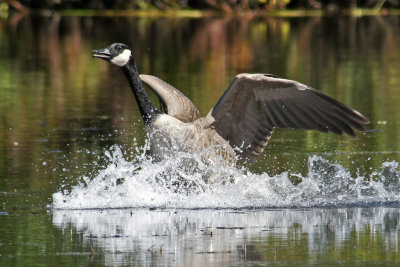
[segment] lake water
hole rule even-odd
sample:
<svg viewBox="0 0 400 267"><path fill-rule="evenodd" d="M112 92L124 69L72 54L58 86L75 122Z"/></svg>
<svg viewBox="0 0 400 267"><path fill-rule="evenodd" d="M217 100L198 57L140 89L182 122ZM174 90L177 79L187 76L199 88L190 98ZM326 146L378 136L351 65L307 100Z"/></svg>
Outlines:
<svg viewBox="0 0 400 267"><path fill-rule="evenodd" d="M48 14L48 16L12 16L0 20L0 266L32 266L49 265L84 266L91 265L122 266L224 266L297 265L394 266L400 264L400 105L400 17L341 17L269 18L253 16L188 18L77 17ZM181 154L157 163L145 154L146 137L138 109L126 80L119 69L91 56L91 51L118 41L127 43L134 49L140 72L157 76L178 88L190 98L204 115L212 108L236 74L244 72L269 73L296 80L316 88L362 112L372 121L367 131L354 138L301 130L277 130L258 162L236 168L202 164L195 155ZM210 174L220 179L214 184L204 184L203 177ZM194 168L185 168L187 159L198 163Z"/></svg>

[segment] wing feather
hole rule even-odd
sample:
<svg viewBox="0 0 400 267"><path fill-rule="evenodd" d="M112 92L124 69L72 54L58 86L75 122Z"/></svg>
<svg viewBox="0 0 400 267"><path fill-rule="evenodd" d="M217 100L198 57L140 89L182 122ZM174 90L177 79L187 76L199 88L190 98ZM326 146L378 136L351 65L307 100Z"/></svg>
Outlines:
<svg viewBox="0 0 400 267"><path fill-rule="evenodd" d="M292 80L280 79L272 76L261 74L239 74L234 80L208 115L214 129L234 147L242 148L240 155L245 159L252 160L262 153L275 127L285 128L317 130L323 132L332 132L336 134L341 134L345 133L354 136L355 130L364 131L364 125L370 121L360 113L319 91Z"/></svg>
<svg viewBox="0 0 400 267"><path fill-rule="evenodd" d="M140 79L153 91L157 94L161 102L165 105L166 113L171 116L175 117L183 122L192 122L200 118L201 118L201 114L192 102L182 93L180 91L164 81L154 76L141 74Z"/></svg>

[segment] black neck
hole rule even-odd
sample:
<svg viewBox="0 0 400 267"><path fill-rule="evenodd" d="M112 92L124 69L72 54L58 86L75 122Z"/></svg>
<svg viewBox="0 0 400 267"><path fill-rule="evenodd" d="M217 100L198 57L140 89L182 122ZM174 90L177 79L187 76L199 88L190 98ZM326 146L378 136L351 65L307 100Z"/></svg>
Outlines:
<svg viewBox="0 0 400 267"><path fill-rule="evenodd" d="M134 94L140 110L143 119L145 124L149 124L157 115L161 113L151 102L141 81L137 67L132 55L129 61L122 69L124 73L128 80Z"/></svg>

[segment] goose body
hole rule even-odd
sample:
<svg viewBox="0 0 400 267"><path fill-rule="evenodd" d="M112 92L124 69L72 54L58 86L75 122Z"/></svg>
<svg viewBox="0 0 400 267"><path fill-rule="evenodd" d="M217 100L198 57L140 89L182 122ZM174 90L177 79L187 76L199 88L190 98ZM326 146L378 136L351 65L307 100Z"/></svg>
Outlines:
<svg viewBox="0 0 400 267"><path fill-rule="evenodd" d="M220 158L227 162L235 162L237 158L249 161L255 160L263 151L276 127L282 128L307 129L355 136L355 130L364 131L364 125L370 123L368 119L357 111L326 95L321 92L295 81L264 74L238 74L214 107L206 117L201 117L200 113L193 103L177 89L158 78L150 75L139 75L131 49L124 44L115 43L104 49L93 51L93 56L104 59L122 68L130 84L136 99L150 139L152 152L156 156L164 156L175 150L200 153L207 158ZM142 83L144 83L158 95L164 108L165 112L160 111L151 102Z"/></svg>
<svg viewBox="0 0 400 267"><path fill-rule="evenodd" d="M192 153L197 153L204 159L222 159L227 162L234 163L236 159L234 151L227 141L223 138L213 129L206 124L204 118L197 119L193 122L183 122L178 119L166 114L160 114L153 122L145 127L151 143L151 151L155 158L160 159L170 156L173 156L175 151L182 151Z"/></svg>

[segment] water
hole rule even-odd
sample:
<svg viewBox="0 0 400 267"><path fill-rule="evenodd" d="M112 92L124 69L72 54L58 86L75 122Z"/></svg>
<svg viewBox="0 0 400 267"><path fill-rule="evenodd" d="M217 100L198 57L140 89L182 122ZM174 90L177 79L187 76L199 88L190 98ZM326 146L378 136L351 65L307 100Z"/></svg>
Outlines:
<svg viewBox="0 0 400 267"><path fill-rule="evenodd" d="M106 210L102 212L90 210L78 211L55 211L53 215L53 223L71 237L80 233L83 237L83 244L87 247L92 246L103 250L91 253L86 250L86 258L92 257L94 262L99 260L99 253L106 264L122 265L128 262L137 265L146 265L150 263L157 265L198 266L239 266L276 265L281 264L288 265L299 264L303 266L318 265L334 265L340 263L362 265L366 263L394 266L398 260L399 213L397 208L374 207L376 208L330 209L296 209L250 210L166 210L152 211L140 209L129 210ZM64 253L63 257L72 256ZM66 233L72 227L73 231Z"/></svg>
<svg viewBox="0 0 400 267"><path fill-rule="evenodd" d="M399 137L400 66L399 17L344 17L271 19L259 17L153 18L64 17L54 14L47 17L28 16L0 19L0 151L0 266L79 265L243 266L270 265L399 265L400 141ZM91 58L91 51L117 41L133 46L141 72L158 76L180 89L206 114L215 103L236 74L242 72L265 72L296 80L321 90L362 112L373 122L365 133L356 138L306 131L277 130L264 154L257 163L236 168L203 163L198 156L183 153L156 163L142 151L146 142L140 115L124 77L118 69L102 61ZM216 177L214 184L204 183L204 177Z"/></svg>
<svg viewBox="0 0 400 267"><path fill-rule="evenodd" d="M280 207L278 208L361 206L374 206L381 203L392 204L400 201L399 191L400 173L397 162L387 162L383 163L379 172L375 172L369 177L360 176L355 178L341 165L332 163L319 156L310 156L308 162L308 173L304 177L299 174L285 172L271 177L267 174L255 174L250 171L238 169L234 167L224 167L217 163L209 165L204 164L199 157L183 153L159 162L143 157L136 162L126 161L119 148L115 147L111 152L107 153L109 160L106 168L101 170L95 177L82 177L82 182L69 189L62 190L53 195L53 207L57 209L142 208L173 208L188 209L263 208ZM214 183L210 184L204 182L204 174L210 174L216 177ZM197 163L186 167L189 158ZM295 185L289 176L295 176L298 181Z"/></svg>

